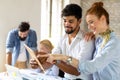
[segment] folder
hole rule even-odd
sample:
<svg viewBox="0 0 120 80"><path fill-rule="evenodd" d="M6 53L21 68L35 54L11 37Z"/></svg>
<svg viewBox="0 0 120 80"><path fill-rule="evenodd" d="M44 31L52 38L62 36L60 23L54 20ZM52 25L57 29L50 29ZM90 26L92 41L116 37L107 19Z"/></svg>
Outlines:
<svg viewBox="0 0 120 80"><path fill-rule="evenodd" d="M33 58L36 60L39 66L43 72L44 74L45 72L45 71L43 67L40 62L36 56L34 51L25 44L24 45L25 47L28 52L31 56Z"/></svg>

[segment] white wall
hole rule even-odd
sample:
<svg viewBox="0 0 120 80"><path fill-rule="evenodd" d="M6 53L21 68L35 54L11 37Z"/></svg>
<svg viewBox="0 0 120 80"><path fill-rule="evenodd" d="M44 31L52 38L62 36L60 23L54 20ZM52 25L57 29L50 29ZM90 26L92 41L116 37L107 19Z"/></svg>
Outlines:
<svg viewBox="0 0 120 80"><path fill-rule="evenodd" d="M4 71L5 55L5 47L6 37L9 30L13 28L17 28L17 27L21 21L28 21L30 24L32 29L36 30L38 39L39 42L40 38L40 1L42 0L0 0L0 72L3 71Z"/></svg>

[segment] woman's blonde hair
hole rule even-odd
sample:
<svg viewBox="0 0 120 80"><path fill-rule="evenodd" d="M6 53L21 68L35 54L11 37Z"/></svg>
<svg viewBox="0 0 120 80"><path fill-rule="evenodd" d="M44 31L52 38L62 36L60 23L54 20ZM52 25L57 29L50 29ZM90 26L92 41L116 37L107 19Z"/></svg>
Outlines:
<svg viewBox="0 0 120 80"><path fill-rule="evenodd" d="M40 44L42 44L49 49L50 49L51 52L54 47L50 41L46 39L45 39L41 41L40 40Z"/></svg>

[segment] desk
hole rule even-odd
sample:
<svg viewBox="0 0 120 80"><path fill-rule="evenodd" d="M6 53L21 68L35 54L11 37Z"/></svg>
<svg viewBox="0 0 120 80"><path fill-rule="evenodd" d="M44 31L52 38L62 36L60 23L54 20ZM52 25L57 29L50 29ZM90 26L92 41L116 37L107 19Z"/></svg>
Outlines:
<svg viewBox="0 0 120 80"><path fill-rule="evenodd" d="M7 76L6 72L2 72L1 74L0 72L0 80L14 80L12 78Z"/></svg>
<svg viewBox="0 0 120 80"><path fill-rule="evenodd" d="M55 76L46 75L42 73L36 73L28 69L21 69L20 72L22 76L23 77L28 79L26 80L62 80L62 78ZM13 77L7 76L5 72L1 72L3 73L0 73L0 80L20 80L18 79L13 79ZM23 80L24 80L24 79L23 78Z"/></svg>

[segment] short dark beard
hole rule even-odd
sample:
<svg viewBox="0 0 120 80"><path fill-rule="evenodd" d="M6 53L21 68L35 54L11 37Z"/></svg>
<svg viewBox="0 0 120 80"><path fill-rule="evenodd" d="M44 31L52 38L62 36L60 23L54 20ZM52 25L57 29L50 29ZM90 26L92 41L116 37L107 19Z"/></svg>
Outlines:
<svg viewBox="0 0 120 80"><path fill-rule="evenodd" d="M25 41L26 39L26 37L22 38L19 36L19 38L21 41Z"/></svg>
<svg viewBox="0 0 120 80"><path fill-rule="evenodd" d="M70 32L64 31L68 34L70 34L74 32L74 30L71 30Z"/></svg>
<svg viewBox="0 0 120 80"><path fill-rule="evenodd" d="M72 34L74 32L76 32L74 31L78 28L76 26L76 28L68 32L66 31L64 31L68 34Z"/></svg>

